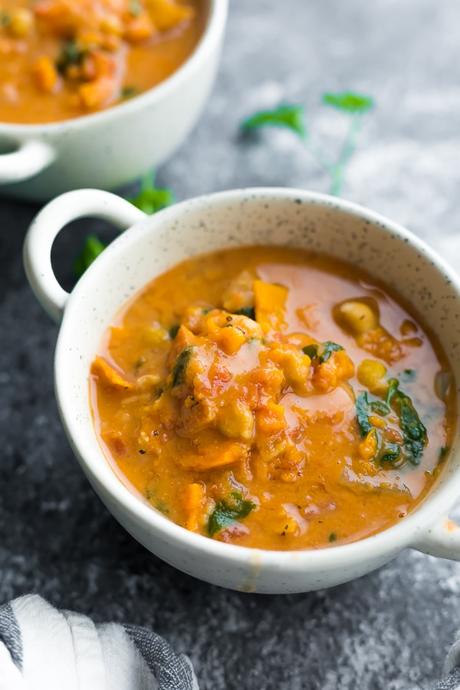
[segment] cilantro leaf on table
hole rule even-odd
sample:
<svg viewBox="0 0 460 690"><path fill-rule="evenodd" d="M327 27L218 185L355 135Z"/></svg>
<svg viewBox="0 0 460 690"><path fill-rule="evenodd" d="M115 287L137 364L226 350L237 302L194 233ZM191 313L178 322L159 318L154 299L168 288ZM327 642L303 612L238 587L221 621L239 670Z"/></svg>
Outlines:
<svg viewBox="0 0 460 690"><path fill-rule="evenodd" d="M251 501L246 499L238 492L232 492L230 496L230 500L223 500L216 503L215 507L208 520L208 532L211 537L233 524L237 521L245 517L255 508L255 504Z"/></svg>
<svg viewBox="0 0 460 690"><path fill-rule="evenodd" d="M83 247L81 252L74 262L74 272L77 277L81 277L86 270L101 253L107 247L96 235L92 234L86 237Z"/></svg>
<svg viewBox="0 0 460 690"><path fill-rule="evenodd" d="M305 120L305 111L303 105L293 104L283 104L273 109L262 110L244 119L241 125L242 132L247 132L259 129L265 127L277 127L289 129L302 139L306 139L307 135L307 130Z"/></svg>
<svg viewBox="0 0 460 690"><path fill-rule="evenodd" d="M148 214L152 214L174 203L175 199L173 192L168 188L159 188L155 186L154 178L148 175L142 179L142 181L139 193L135 196L128 199L131 203L141 210Z"/></svg>
<svg viewBox="0 0 460 690"><path fill-rule="evenodd" d="M374 100L369 96L349 91L335 93L331 92L327 92L323 94L323 103L345 112L353 114L362 114L367 112L373 108L374 104Z"/></svg>

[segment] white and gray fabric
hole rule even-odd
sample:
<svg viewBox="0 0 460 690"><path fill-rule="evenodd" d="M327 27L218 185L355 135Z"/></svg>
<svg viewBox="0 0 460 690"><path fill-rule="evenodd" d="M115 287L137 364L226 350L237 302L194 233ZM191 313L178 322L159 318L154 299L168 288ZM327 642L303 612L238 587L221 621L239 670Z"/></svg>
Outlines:
<svg viewBox="0 0 460 690"><path fill-rule="evenodd" d="M57 610L36 594L20 598L0 607L0 690L198 690L198 684L191 663L185 655L178 655L162 637L143 628L112 623L97 625L86 616L71 612Z"/></svg>

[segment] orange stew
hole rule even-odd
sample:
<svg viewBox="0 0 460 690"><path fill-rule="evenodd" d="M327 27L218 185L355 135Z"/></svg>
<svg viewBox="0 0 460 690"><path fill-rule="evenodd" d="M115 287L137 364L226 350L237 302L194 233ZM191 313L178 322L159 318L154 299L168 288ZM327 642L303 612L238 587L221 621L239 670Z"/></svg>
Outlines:
<svg viewBox="0 0 460 690"><path fill-rule="evenodd" d="M0 122L41 123L63 120L106 108L148 90L173 73L189 56L198 42L204 23L204 0L34 0L0 0Z"/></svg>
<svg viewBox="0 0 460 690"><path fill-rule="evenodd" d="M91 368L91 399L98 432L106 451L123 475L155 508L189 530L229 543L269 549L296 549L350 542L381 531L405 517L426 495L435 480L448 449L453 427L453 387L446 357L412 312L398 299L364 273L335 260L287 248L247 247L198 256L182 263L155 279L127 306L109 333Z"/></svg>

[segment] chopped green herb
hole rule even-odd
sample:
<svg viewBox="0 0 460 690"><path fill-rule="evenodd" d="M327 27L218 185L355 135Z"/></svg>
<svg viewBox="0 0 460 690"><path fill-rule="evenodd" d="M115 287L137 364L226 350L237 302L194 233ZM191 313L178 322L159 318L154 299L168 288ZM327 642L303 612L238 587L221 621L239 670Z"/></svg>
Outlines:
<svg viewBox="0 0 460 690"><path fill-rule="evenodd" d="M80 254L74 262L74 272L77 277L81 277L86 270L101 253L105 249L105 245L101 241L96 235L87 235L83 248Z"/></svg>
<svg viewBox="0 0 460 690"><path fill-rule="evenodd" d="M148 214L152 214L174 203L175 200L174 195L170 189L164 188L157 188L152 177L148 175L142 180L140 192L134 197L129 199L130 202L138 208Z"/></svg>
<svg viewBox="0 0 460 690"><path fill-rule="evenodd" d="M242 308L234 312L234 314L238 315L242 315L247 317L253 320L255 320L255 311L254 307L242 307Z"/></svg>
<svg viewBox="0 0 460 690"><path fill-rule="evenodd" d="M215 507L209 518L208 525L208 532L210 536L213 536L222 530L230 526L239 520L245 517L256 507L252 501L244 499L242 495L238 492L232 492L230 496L230 500L225 500L217 502Z"/></svg>
<svg viewBox="0 0 460 690"><path fill-rule="evenodd" d="M186 370L191 358L193 350L193 346L187 346L181 351L176 360L174 367L172 371L172 387L175 387L184 383Z"/></svg>
<svg viewBox="0 0 460 690"><path fill-rule="evenodd" d="M11 15L6 11L0 11L0 27L8 27L11 21Z"/></svg>
<svg viewBox="0 0 460 690"><path fill-rule="evenodd" d="M154 503L154 507L161 512L166 515L170 514L169 513L169 508L166 502L160 499Z"/></svg>
<svg viewBox="0 0 460 690"><path fill-rule="evenodd" d="M354 114L363 114L373 108L374 102L372 98L368 96L349 91L343 91L345 92L333 93L329 92L323 94L323 101L324 103L342 111Z"/></svg>
<svg viewBox="0 0 460 690"><path fill-rule="evenodd" d="M318 355L318 345L314 344L310 344L302 348L303 353L309 356L311 360L315 359Z"/></svg>
<svg viewBox="0 0 460 690"><path fill-rule="evenodd" d="M180 326L179 324L174 324L169 330L169 336L172 341L176 336L179 330Z"/></svg>
<svg viewBox="0 0 460 690"><path fill-rule="evenodd" d="M140 2L140 0L130 0L129 3L129 13L134 17L135 17L139 16L142 10L142 6Z"/></svg>
<svg viewBox="0 0 460 690"><path fill-rule="evenodd" d="M324 362L328 361L333 353L345 349L340 345L331 341L325 341L322 345L321 353L319 359L320 363L324 363Z"/></svg>
<svg viewBox="0 0 460 690"><path fill-rule="evenodd" d="M249 117L244 120L241 125L241 129L245 132L251 131L265 127L279 127L289 129L303 139L307 136L304 107L302 105L290 104L283 104L273 109L260 111Z"/></svg>
<svg viewBox="0 0 460 690"><path fill-rule="evenodd" d="M440 448L439 453L439 461L443 461L446 457L449 451L449 447L448 446L444 446Z"/></svg>
<svg viewBox="0 0 460 690"><path fill-rule="evenodd" d="M82 62L88 52L79 46L74 40L67 40L64 44L56 63L56 67L61 74L65 74L67 70L70 66L79 66Z"/></svg>
<svg viewBox="0 0 460 690"><path fill-rule="evenodd" d="M122 87L120 95L121 99L129 99L139 94L140 93L138 88L133 86L132 86L127 85Z"/></svg>
<svg viewBox="0 0 460 690"><path fill-rule="evenodd" d="M362 438L366 437L367 435L373 428L369 421L369 401L367 392L362 392L357 396L355 405L356 409L357 419L360 434Z"/></svg>
<svg viewBox="0 0 460 690"><path fill-rule="evenodd" d="M413 369L406 369L401 373L400 378L403 382L410 382L415 380L416 376L416 371Z"/></svg>
<svg viewBox="0 0 460 690"><path fill-rule="evenodd" d="M328 541L331 543L336 541L337 540L337 536L336 533L332 532L329 534Z"/></svg>

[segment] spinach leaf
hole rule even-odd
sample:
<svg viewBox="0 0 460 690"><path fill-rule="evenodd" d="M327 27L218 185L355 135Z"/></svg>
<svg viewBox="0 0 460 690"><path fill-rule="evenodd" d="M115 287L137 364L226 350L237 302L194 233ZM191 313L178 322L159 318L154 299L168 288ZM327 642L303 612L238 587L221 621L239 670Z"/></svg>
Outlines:
<svg viewBox="0 0 460 690"><path fill-rule="evenodd" d="M357 396L355 404L356 409L357 419L360 434L362 438L366 437L367 435L373 428L369 421L369 409L370 405L367 392L363 391Z"/></svg>
<svg viewBox="0 0 460 690"><path fill-rule="evenodd" d="M386 443L383 447L381 452L379 456L379 461L382 463L394 463L401 458L401 448L398 444L392 443Z"/></svg>
<svg viewBox="0 0 460 690"><path fill-rule="evenodd" d="M180 326L179 324L175 324L169 328L169 336L171 340L174 340L179 330Z"/></svg>
<svg viewBox="0 0 460 690"><path fill-rule="evenodd" d="M323 94L323 101L324 103L344 112L355 114L363 114L373 108L374 102L372 98L368 96L350 91L346 91L335 93L328 92Z"/></svg>
<svg viewBox="0 0 460 690"><path fill-rule="evenodd" d="M86 270L105 248L105 246L96 235L88 235L86 238L81 252L74 262L74 272L77 277L81 277Z"/></svg>
<svg viewBox="0 0 460 690"><path fill-rule="evenodd" d="M322 345L321 353L319 359L320 363L324 363L324 362L328 361L333 353L345 349L340 345L331 341L325 341Z"/></svg>
<svg viewBox="0 0 460 690"><path fill-rule="evenodd" d="M242 315L253 320L255 320L255 308L253 307L242 307L242 308L234 312L235 315Z"/></svg>
<svg viewBox="0 0 460 690"><path fill-rule="evenodd" d="M180 353L177 358L172 371L172 386L173 388L184 383L186 370L191 358L193 350L193 346L186 346Z"/></svg>
<svg viewBox="0 0 460 690"><path fill-rule="evenodd" d="M242 495L238 492L232 492L229 501L224 500L217 502L215 507L208 520L208 532L210 536L213 536L222 530L230 526L240 519L245 517L256 507L252 501L244 499Z"/></svg>
<svg viewBox="0 0 460 690"><path fill-rule="evenodd" d="M428 440L426 427L423 425L410 397L399 389L399 382L392 378L387 396L387 403L390 404L399 417L400 427L404 437L404 448L406 452L407 459L414 465L418 465Z"/></svg>
<svg viewBox="0 0 460 690"><path fill-rule="evenodd" d="M283 104L273 109L260 111L245 119L241 125L241 129L245 132L256 130L266 126L288 128L302 139L305 139L307 135L304 107L302 105L290 104Z"/></svg>
<svg viewBox="0 0 460 690"><path fill-rule="evenodd" d="M79 46L75 40L69 40L64 43L61 52L56 62L57 71L64 76L69 66L80 66L87 54L87 50Z"/></svg>
<svg viewBox="0 0 460 690"><path fill-rule="evenodd" d="M315 359L318 355L318 345L314 344L310 344L302 348L303 353L309 356L311 360Z"/></svg>

